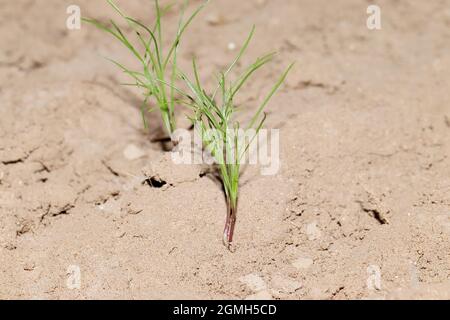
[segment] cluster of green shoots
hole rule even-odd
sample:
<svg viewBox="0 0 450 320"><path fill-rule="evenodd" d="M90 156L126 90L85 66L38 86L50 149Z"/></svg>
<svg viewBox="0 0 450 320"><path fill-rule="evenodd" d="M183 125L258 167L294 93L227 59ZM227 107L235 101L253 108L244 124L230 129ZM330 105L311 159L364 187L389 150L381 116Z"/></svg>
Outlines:
<svg viewBox="0 0 450 320"><path fill-rule="evenodd" d="M232 243L237 213L239 193L239 181L242 160L264 124L266 117L264 110L271 99L283 83L293 65L291 64L275 84L259 106L247 124L243 128L240 122L235 119L235 115L238 110L235 100L237 95L246 83L250 81L255 72L273 59L276 54L272 53L260 57L233 80L229 79L230 75L245 53L254 34L255 28L253 27L243 46L229 67L225 71L220 72L215 89L209 93L201 83L196 61L193 59L193 80L177 67L177 50L182 36L187 27L202 9L206 3L199 7L185 23L181 17L180 20L177 35L167 54L163 56L163 49L161 19L168 8L161 8L157 0L155 1L156 11L156 23L152 30L140 22L125 15L112 0L107 0L110 5L123 17L135 32L144 49L144 54L140 54L115 23L111 20L111 27L107 27L96 20L88 19L84 20L111 34L124 44L142 64L144 70L138 71L132 71L117 62L113 62L136 81L133 85L145 89L145 96L143 112L148 101L152 96L161 113L162 119L169 135L176 129L174 108L175 104L186 105L191 112L189 118L197 129L202 139L204 149L208 151L215 159L215 167L219 172L225 193L227 208L226 221L223 236L223 242L229 249ZM240 139L242 130L251 130L253 135L250 139L244 140ZM186 90L180 89L177 85L177 81L184 83ZM147 33L148 39L142 36L143 31Z"/></svg>
<svg viewBox="0 0 450 320"><path fill-rule="evenodd" d="M269 101L284 81L292 66L292 64L282 75L262 102L249 122L245 127L244 131L252 130L253 136L246 140L242 140L243 135L241 129L243 129L239 121L234 120L234 116L237 111L237 107L234 101L236 96L244 85L257 70L273 59L273 52L258 58L255 62L246 68L242 74L233 81L228 80L229 75L244 54L254 34L254 26L251 32L239 53L228 69L220 74L216 89L209 95L200 82L197 65L194 59L193 64L194 78L193 82L180 70L181 77L187 85L190 90L188 105L193 111L192 121L198 129L204 145L216 161L225 192L227 203L227 215L223 238L224 243L228 246L232 243L237 210L240 172L241 164L250 145L256 137L266 120L266 116L263 112Z"/></svg>
<svg viewBox="0 0 450 320"><path fill-rule="evenodd" d="M177 69L178 48L182 36L192 21L203 8L206 2L201 6L185 21L183 20L185 5L183 8L175 38L166 53L164 49L164 40L162 22L162 17L171 9L172 5L161 7L158 0L155 0L156 21L152 27L148 27L135 19L124 14L120 8L111 0L106 0L111 6L126 22L136 35L139 45L143 52L141 53L138 46L133 44L116 23L110 19L110 26L104 24L97 20L93 19L83 18L83 21L94 25L100 29L110 34L123 44L140 63L143 69L136 71L128 68L119 62L109 59L111 61L134 80L130 85L143 89L144 93L144 100L141 108L144 124L147 129L146 113L159 109L166 132L170 137L176 129L175 106L175 85ZM148 107L147 105L153 97L154 107Z"/></svg>

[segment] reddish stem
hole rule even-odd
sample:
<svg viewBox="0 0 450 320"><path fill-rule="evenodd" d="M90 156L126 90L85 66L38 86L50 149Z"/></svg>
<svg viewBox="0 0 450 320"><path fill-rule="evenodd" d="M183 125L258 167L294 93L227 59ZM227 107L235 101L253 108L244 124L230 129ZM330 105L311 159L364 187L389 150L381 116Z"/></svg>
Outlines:
<svg viewBox="0 0 450 320"><path fill-rule="evenodd" d="M237 208L233 207L229 202L227 205L227 215L226 220L223 237L223 241L225 246L230 247L231 244L233 240L234 231L236 222L237 210Z"/></svg>

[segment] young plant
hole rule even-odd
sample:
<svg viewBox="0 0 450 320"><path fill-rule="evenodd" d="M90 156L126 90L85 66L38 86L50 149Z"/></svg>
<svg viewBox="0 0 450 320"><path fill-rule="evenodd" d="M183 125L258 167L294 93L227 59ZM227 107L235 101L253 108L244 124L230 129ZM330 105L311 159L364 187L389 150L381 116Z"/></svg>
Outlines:
<svg viewBox="0 0 450 320"><path fill-rule="evenodd" d="M156 20L153 26L149 27L138 21L124 14L118 6L111 0L106 0L109 4L126 22L136 35L140 48L133 44L117 24L112 20L110 20L110 26L103 24L99 21L94 19L83 18L83 21L89 23L110 34L126 47L140 63L142 68L136 71L128 68L116 61L109 59L125 73L133 79L134 83L128 84L143 89L144 93L144 100L141 109L145 127L147 128L147 124L145 116L146 111L150 112L156 109L160 111L165 130L170 137L176 128L175 113L175 89L178 48L182 37L186 29L197 15L203 8L209 0L205 1L186 21L183 21L184 12L187 2L185 4L181 13L177 32L175 38L166 52L164 49L164 42L162 22L162 17L172 6L161 7L158 0L155 0L155 4ZM147 104L152 97L156 106L147 109ZM166 86L165 83L170 83L170 86Z"/></svg>
<svg viewBox="0 0 450 320"><path fill-rule="evenodd" d="M200 82L197 66L194 59L193 64L194 80L192 81L184 74L180 72L191 94L185 95L189 100L185 102L192 110L194 115L190 118L199 132L205 149L213 156L218 167L226 197L227 205L226 221L223 236L223 242L229 249L232 243L237 214L239 182L241 162L248 150L250 145L258 134L266 119L265 108L272 97L283 83L293 65L289 66L264 99L245 128L246 131L251 130L252 136L249 140L241 140L242 134L241 124L233 118L237 110L235 102L235 97L256 71L274 58L274 53L267 54L259 58L252 64L245 69L243 73L231 83L229 79L229 75L244 54L253 36L255 28L254 26L242 48L233 62L226 71L219 74L217 87L209 96Z"/></svg>

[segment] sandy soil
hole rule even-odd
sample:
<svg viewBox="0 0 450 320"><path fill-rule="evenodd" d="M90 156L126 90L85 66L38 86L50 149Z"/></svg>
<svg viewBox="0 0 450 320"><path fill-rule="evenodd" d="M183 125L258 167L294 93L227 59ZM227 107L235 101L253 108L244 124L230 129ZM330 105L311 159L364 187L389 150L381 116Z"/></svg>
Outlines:
<svg viewBox="0 0 450 320"><path fill-rule="evenodd" d="M254 106L279 73L291 60L298 63L283 89L271 103L267 127L281 129L281 172L275 176L262 176L252 166L243 173L235 253L228 252L220 243L226 204L219 184L206 176L200 178L201 166L175 166L159 144L150 141L159 128L158 118L151 118L151 133L142 129L139 94L117 84L125 78L101 56L113 57L132 67L132 57L110 38L86 25L79 32L65 29L66 7L74 1L58 0L0 0L0 299L81 299L272 298L279 299L450 298L450 1L376 1L382 10L382 30L370 32L366 26L368 1L286 0L214 0L193 25L181 47L181 65L186 67L195 55L205 77L228 64L236 53L227 49L230 42L241 44L252 24L258 25L255 39L244 62L275 48L280 56L247 87L243 100ZM105 19L116 16L104 1L77 0L84 15ZM126 11L146 22L152 15L152 9L145 0L118 1ZM81 288L66 286L74 266L81 271ZM152 187L144 181L156 173L166 184L161 188ZM168 15L167 28L173 32L178 18L175 12Z"/></svg>

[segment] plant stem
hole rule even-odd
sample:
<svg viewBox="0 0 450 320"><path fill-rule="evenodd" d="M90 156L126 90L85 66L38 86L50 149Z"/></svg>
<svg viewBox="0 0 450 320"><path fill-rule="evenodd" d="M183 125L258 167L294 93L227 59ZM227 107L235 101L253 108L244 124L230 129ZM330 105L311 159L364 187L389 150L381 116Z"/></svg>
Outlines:
<svg viewBox="0 0 450 320"><path fill-rule="evenodd" d="M237 204L238 203L234 204L228 198L227 203L227 213L225 226L223 236L223 241L225 246L230 247L231 244L233 240L234 231L237 217Z"/></svg>

